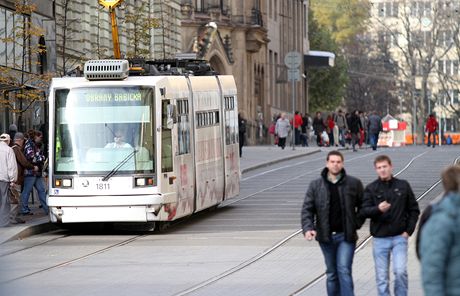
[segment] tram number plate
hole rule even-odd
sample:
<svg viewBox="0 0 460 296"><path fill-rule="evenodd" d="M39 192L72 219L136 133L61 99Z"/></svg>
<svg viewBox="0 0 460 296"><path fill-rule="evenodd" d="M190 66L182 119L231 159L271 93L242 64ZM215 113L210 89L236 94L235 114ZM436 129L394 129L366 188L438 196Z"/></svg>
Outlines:
<svg viewBox="0 0 460 296"><path fill-rule="evenodd" d="M108 183L97 183L96 186L97 190L109 190L110 188L110 184Z"/></svg>

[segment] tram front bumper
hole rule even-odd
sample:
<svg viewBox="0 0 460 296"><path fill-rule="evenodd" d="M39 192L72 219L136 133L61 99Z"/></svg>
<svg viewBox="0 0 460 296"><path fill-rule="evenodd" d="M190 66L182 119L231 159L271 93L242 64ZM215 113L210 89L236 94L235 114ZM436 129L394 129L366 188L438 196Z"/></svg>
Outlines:
<svg viewBox="0 0 460 296"><path fill-rule="evenodd" d="M140 222L159 221L158 213L165 202L163 196L146 195L144 196L53 196L49 196L48 201L51 222L57 223L100 222Z"/></svg>

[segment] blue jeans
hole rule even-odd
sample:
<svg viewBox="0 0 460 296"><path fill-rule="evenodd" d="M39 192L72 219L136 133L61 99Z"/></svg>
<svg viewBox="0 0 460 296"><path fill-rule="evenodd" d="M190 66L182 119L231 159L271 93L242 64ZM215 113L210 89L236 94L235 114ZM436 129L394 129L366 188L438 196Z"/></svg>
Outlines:
<svg viewBox="0 0 460 296"><path fill-rule="evenodd" d="M369 140L370 144L373 149L374 150L378 149L377 148L379 133L370 133L369 136Z"/></svg>
<svg viewBox="0 0 460 296"><path fill-rule="evenodd" d="M46 196L44 180L42 177L26 176L24 180L23 190L21 194L21 213L26 213L30 212L30 208L28 207L29 197L34 187L37 191L41 205L46 214L48 214L48 207L46 201Z"/></svg>
<svg viewBox="0 0 460 296"><path fill-rule="evenodd" d="M354 291L352 275L352 265L355 247L355 243L352 243L345 241L344 233L332 234L332 241L328 243L319 243L325 260L327 280L327 292L329 296L342 295L340 296L354 295Z"/></svg>
<svg viewBox="0 0 460 296"><path fill-rule="evenodd" d="M390 295L389 282L389 275L390 253L393 261L394 285L394 296L403 296L407 295L408 287L407 262L408 240L401 235L381 238L375 237L373 239L373 254L375 267L378 296Z"/></svg>

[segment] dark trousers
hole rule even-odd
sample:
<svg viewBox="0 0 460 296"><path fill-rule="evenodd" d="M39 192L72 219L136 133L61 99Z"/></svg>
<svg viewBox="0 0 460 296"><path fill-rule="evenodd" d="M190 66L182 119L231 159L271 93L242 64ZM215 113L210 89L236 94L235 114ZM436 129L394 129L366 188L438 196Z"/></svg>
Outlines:
<svg viewBox="0 0 460 296"><path fill-rule="evenodd" d="M295 139L295 145L299 145L300 143L300 130L297 128L294 129Z"/></svg>
<svg viewBox="0 0 460 296"><path fill-rule="evenodd" d="M283 149L285 148L286 142L286 137L283 138L279 137L278 142L278 146L282 148Z"/></svg>
<svg viewBox="0 0 460 296"><path fill-rule="evenodd" d="M243 133L239 133L239 154L241 158L242 154L242 149L244 145L245 139L245 134Z"/></svg>
<svg viewBox="0 0 460 296"><path fill-rule="evenodd" d="M436 132L428 132L428 139L427 146L430 146L432 144L433 147L435 147L436 143ZM433 139L432 143L431 141L431 135Z"/></svg>

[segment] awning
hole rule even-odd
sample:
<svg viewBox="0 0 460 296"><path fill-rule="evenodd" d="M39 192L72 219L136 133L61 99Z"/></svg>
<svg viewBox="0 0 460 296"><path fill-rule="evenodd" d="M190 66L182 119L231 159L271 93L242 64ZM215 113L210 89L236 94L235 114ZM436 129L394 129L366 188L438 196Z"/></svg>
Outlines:
<svg viewBox="0 0 460 296"><path fill-rule="evenodd" d="M305 68L322 67L333 67L334 65L335 58L335 54L331 52L321 51L309 51L309 53L304 55L304 64Z"/></svg>

